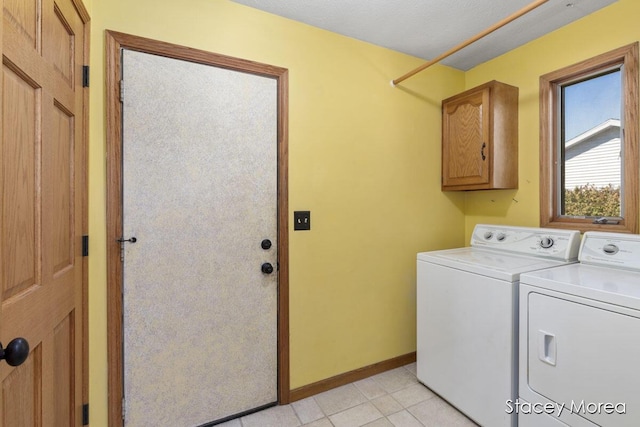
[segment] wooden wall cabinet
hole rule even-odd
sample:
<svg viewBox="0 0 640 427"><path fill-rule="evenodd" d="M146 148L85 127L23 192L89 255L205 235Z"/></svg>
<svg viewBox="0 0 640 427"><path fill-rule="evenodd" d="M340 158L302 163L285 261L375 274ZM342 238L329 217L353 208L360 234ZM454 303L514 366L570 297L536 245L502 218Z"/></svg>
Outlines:
<svg viewBox="0 0 640 427"><path fill-rule="evenodd" d="M491 81L442 101L442 191L462 190L515 189L518 185L518 88L495 81Z"/></svg>

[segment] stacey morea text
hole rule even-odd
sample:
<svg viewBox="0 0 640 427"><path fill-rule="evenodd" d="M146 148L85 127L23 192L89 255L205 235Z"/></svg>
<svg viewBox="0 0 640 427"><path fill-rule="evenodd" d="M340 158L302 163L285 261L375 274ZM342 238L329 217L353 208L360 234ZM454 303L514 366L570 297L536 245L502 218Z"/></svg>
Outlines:
<svg viewBox="0 0 640 427"><path fill-rule="evenodd" d="M515 414L545 414L560 417L564 411L582 415L605 414L626 414L626 403L621 402L615 403L596 402L576 401L573 400L569 403L545 402L547 403L522 401L519 399L514 400L507 400L505 412L509 414L517 413Z"/></svg>

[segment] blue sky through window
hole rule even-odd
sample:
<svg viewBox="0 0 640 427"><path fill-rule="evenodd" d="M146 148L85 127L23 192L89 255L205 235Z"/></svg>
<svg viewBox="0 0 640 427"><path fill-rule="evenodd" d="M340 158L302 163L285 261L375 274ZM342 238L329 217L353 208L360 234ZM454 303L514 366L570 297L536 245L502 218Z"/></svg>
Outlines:
<svg viewBox="0 0 640 427"><path fill-rule="evenodd" d="M619 70L613 72L563 87L564 107L564 116L565 142L609 119L620 119L621 111L621 79L623 73Z"/></svg>

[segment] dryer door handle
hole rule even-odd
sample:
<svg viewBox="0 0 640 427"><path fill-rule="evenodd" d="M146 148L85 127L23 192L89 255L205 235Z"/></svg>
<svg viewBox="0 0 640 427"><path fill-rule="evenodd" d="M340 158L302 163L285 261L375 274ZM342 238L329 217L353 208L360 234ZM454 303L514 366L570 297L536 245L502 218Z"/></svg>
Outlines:
<svg viewBox="0 0 640 427"><path fill-rule="evenodd" d="M556 366L556 353L557 355L556 339L555 335L541 330L538 330L538 353L539 359L543 362L552 366Z"/></svg>

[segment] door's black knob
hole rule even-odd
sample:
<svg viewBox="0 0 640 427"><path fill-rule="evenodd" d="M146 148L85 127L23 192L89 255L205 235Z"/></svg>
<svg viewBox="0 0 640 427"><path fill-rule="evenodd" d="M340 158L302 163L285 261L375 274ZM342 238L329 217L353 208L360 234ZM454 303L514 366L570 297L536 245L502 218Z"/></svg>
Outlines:
<svg viewBox="0 0 640 427"><path fill-rule="evenodd" d="M262 273L266 274L270 274L272 273L274 269L271 263L263 263L261 267L261 269Z"/></svg>
<svg viewBox="0 0 640 427"><path fill-rule="evenodd" d="M6 348L3 348L0 342L0 360L3 359L11 366L18 366L22 364L27 358L29 354L29 345L26 339L22 338L15 338L8 344Z"/></svg>
<svg viewBox="0 0 640 427"><path fill-rule="evenodd" d="M262 249L267 250L271 248L272 244L272 242L268 239L264 239L263 241L262 239L261 245Z"/></svg>

